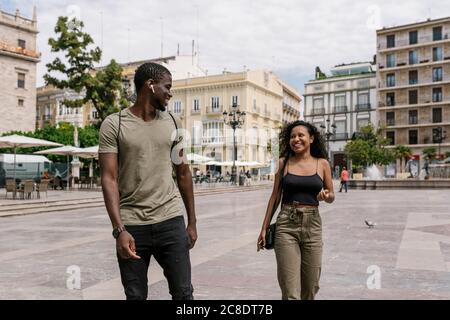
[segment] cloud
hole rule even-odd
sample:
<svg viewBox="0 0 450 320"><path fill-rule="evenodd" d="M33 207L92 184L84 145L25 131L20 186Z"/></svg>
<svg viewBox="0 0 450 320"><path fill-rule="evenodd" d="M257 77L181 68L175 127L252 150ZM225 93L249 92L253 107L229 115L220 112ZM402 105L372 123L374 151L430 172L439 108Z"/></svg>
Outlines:
<svg viewBox="0 0 450 320"><path fill-rule="evenodd" d="M212 0L120 1L94 0L67 1L51 0L35 0L38 11L39 36L38 41L39 49L42 53L42 61L38 67L38 84L43 85L42 76L45 72L45 66L54 56L50 53L47 42L53 31L57 16L67 14L67 8L71 5L78 6L87 31L91 34L98 46L102 45L102 19L103 23L103 38L104 64L113 58L121 62L159 57L161 53L161 16L163 20L164 55L176 54L178 43L182 54L191 54L191 40L199 40L201 66L211 74L220 72L225 68L232 71L241 71L244 65L252 69L270 69L287 76L291 84L302 92L305 81L313 77L315 66L320 66L325 73L336 64L372 60L376 47L375 22L387 26L406 24L424 20L428 17L437 18L450 15L450 6L444 1L431 0L426 2L418 0L393 2L389 0L376 1L324 0L251 0L247 1L233 0L224 1ZM25 0L3 1L0 6L12 10L15 6L31 17L30 2Z"/></svg>

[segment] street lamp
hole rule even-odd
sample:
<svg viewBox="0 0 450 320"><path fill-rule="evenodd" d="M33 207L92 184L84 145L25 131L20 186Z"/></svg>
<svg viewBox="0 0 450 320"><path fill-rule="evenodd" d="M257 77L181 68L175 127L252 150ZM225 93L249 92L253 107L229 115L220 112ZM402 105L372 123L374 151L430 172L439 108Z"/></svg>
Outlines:
<svg viewBox="0 0 450 320"><path fill-rule="evenodd" d="M326 131L324 133L326 141L327 147L327 151L329 160L331 160L331 154L329 144L329 142L332 136L336 134L336 126L335 124L331 124L331 128L334 130L330 131L330 119L327 119L326 122L327 122L327 126L323 125L323 124L319 126L324 130L326 129Z"/></svg>
<svg viewBox="0 0 450 320"><path fill-rule="evenodd" d="M441 157L441 143L447 138L445 129L444 132L442 127L436 127L438 128L433 128L433 141L434 143L438 143L438 154L439 160Z"/></svg>
<svg viewBox="0 0 450 320"><path fill-rule="evenodd" d="M223 112L223 116L224 124L230 126L233 130L233 162L231 178L233 185L236 185L236 167L235 162L237 159L237 152L236 139L235 132L237 128L241 128L245 121L245 117L246 115L245 111L241 112L238 108L237 104L233 104L229 112L225 111Z"/></svg>

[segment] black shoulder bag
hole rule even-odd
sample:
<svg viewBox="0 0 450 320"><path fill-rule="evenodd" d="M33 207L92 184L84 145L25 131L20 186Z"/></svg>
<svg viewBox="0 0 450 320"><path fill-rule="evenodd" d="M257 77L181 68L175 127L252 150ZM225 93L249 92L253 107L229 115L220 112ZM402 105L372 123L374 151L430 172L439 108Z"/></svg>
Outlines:
<svg viewBox="0 0 450 320"><path fill-rule="evenodd" d="M265 244L264 248L267 249L272 249L274 248L275 240L276 222L270 224L266 231L265 240ZM283 167L281 171L281 179L280 183L278 196L274 204L270 220L271 222L281 200L282 190L282 185L285 167L288 160L287 157L283 163Z"/></svg>

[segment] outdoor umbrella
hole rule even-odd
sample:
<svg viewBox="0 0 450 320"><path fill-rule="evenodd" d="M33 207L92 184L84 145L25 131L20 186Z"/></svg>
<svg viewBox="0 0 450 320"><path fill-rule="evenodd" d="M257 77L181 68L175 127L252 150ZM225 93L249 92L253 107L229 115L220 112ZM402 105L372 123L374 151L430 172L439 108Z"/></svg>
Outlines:
<svg viewBox="0 0 450 320"><path fill-rule="evenodd" d="M208 157L193 153L188 153L187 156L187 160L196 163L202 163L215 160L212 158Z"/></svg>
<svg viewBox="0 0 450 320"><path fill-rule="evenodd" d="M18 135L12 135L0 137L0 148L14 148L14 182L16 179L16 156L17 148L24 148L44 146L52 147L53 146L62 146L62 144L57 143L41 139L39 139Z"/></svg>
<svg viewBox="0 0 450 320"><path fill-rule="evenodd" d="M98 158L98 152L99 146L98 145L94 146L85 148L80 148L79 151L76 151L71 154L74 156L78 156L84 158L92 158L89 170L89 176L91 177L94 175L90 173L94 172L93 171L93 160L94 158Z"/></svg>
<svg viewBox="0 0 450 320"><path fill-rule="evenodd" d="M77 152L81 151L83 149L72 146L68 145L70 146L64 146L57 148L49 149L36 152L34 153L37 154L46 154L59 155L63 155L67 156L67 190L69 190L69 165L70 167L69 160L69 155L73 155Z"/></svg>

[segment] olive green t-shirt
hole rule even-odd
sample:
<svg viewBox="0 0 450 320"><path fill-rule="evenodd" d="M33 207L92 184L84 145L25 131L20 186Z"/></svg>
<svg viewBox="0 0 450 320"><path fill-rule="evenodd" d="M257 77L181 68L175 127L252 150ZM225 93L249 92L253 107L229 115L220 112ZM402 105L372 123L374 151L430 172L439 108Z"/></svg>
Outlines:
<svg viewBox="0 0 450 320"><path fill-rule="evenodd" d="M99 153L119 153L119 176L120 214L122 221L125 225L141 225L157 223L182 215L180 194L172 176L171 148L174 140L179 140L182 134L179 130L176 137L175 132L175 125L173 120L167 112L157 111L156 117L151 121L147 122L136 116L129 109L121 110L121 119L119 139L119 149L117 145L117 139L119 124L119 113L109 115L103 122L100 129L99 146ZM181 129L181 123L176 119L178 128Z"/></svg>

